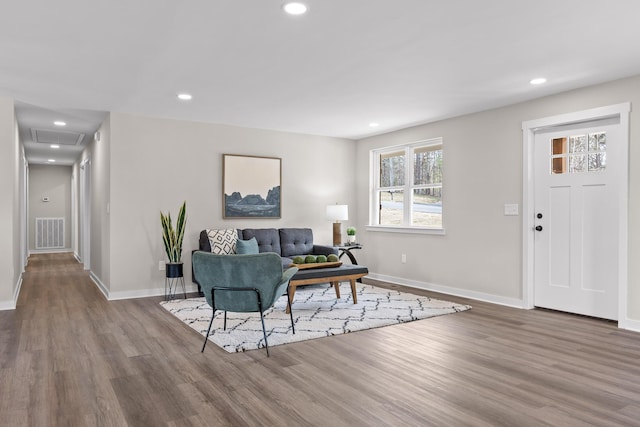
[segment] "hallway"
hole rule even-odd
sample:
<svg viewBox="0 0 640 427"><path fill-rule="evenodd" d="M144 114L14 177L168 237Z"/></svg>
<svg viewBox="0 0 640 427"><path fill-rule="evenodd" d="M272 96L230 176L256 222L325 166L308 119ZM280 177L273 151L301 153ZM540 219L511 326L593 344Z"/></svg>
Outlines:
<svg viewBox="0 0 640 427"><path fill-rule="evenodd" d="M32 255L29 260L16 310L0 312L0 426L88 426L161 425L150 422L155 418L145 410L163 414L163 409L154 407L156 403L162 406L173 406L169 402L152 395L163 372L169 371L175 359L170 351L158 351L162 343L156 338L165 337L170 326L164 322L175 323L152 299L108 302L91 280L88 274L70 253ZM161 315L150 321L141 306L147 306ZM137 397L152 397L145 408L144 399L130 400L142 389L146 391ZM138 414L128 414L133 422L138 415L140 420L127 424L125 414L129 408ZM197 348L198 336L193 334L194 342L192 348ZM148 368L153 366L159 369L149 373ZM138 378L132 382L126 378ZM179 345L175 350L184 350ZM131 389L132 383L138 384Z"/></svg>

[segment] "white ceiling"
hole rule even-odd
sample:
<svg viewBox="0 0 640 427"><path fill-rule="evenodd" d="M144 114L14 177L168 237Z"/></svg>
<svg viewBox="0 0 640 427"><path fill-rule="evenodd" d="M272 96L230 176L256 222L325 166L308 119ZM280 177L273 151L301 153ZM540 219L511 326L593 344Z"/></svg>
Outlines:
<svg viewBox="0 0 640 427"><path fill-rule="evenodd" d="M69 123L64 130L86 134L85 141L91 138L108 110L128 113L356 139L430 121L509 104L640 73L640 0L447 0L307 0L308 14L294 17L283 13L280 0L88 0L21 0L5 6L0 17L0 95L16 99L18 118L25 142L31 141L30 128L53 129L52 121L61 117ZM27 143L28 159L35 164L57 154L65 165L62 149L53 154ZM175 94L185 91L194 95L192 102L178 102ZM530 78L545 76L549 82L539 87L528 84ZM381 123L377 128L368 127L370 122Z"/></svg>

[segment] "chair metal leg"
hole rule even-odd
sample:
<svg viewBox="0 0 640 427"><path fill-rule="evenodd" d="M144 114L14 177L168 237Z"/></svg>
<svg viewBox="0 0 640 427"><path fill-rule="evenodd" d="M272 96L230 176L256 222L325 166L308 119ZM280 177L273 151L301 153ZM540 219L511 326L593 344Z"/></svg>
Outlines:
<svg viewBox="0 0 640 427"><path fill-rule="evenodd" d="M215 307L215 296L214 289L211 289L212 309L212 315L207 332L205 336L205 340L201 351L203 353L206 346L210 332L215 315L216 310Z"/></svg>
<svg viewBox="0 0 640 427"><path fill-rule="evenodd" d="M265 325L264 323L263 310L261 299L260 292L256 289L257 300L258 304L261 321L265 343L266 352L268 357L270 356L269 354L269 350L267 337Z"/></svg>
<svg viewBox="0 0 640 427"><path fill-rule="evenodd" d="M213 309L213 312L211 320L208 328L206 336L205 334L205 339L201 352L203 352L206 346L208 339L208 338L212 325L215 315L215 309Z"/></svg>
<svg viewBox="0 0 640 427"><path fill-rule="evenodd" d="M257 300L265 344L265 348L268 356L270 356L268 342L263 313L263 305L261 299L261 294L257 288L218 288L216 290L233 291L244 291L244 292L252 290L256 293ZM215 297L215 289L211 288L211 300L213 312L212 316L201 352L203 352L205 348L215 315L216 310ZM291 312L291 305L289 296L288 304L292 325L292 330L294 327L293 316ZM227 316L227 312L225 309L224 314L224 328L226 331Z"/></svg>
<svg viewBox="0 0 640 427"><path fill-rule="evenodd" d="M295 333L295 329L293 317L291 304L291 300L289 292L287 290L288 307L291 321L292 331L294 335Z"/></svg>
<svg viewBox="0 0 640 427"><path fill-rule="evenodd" d="M269 356L269 349L268 344L266 331L264 321L262 310L261 309L260 314L262 325L263 333L265 342L265 346L268 358Z"/></svg>

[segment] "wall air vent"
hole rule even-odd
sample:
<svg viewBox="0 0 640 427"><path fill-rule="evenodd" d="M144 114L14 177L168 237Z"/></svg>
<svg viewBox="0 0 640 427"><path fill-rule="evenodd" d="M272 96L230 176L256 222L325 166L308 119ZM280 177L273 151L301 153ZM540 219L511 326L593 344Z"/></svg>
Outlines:
<svg viewBox="0 0 640 427"><path fill-rule="evenodd" d="M36 242L36 249L50 249L65 248L65 232L64 230L65 222L64 218L36 218L36 234L35 238Z"/></svg>
<svg viewBox="0 0 640 427"><path fill-rule="evenodd" d="M55 144L71 146L77 146L81 144L84 138L85 134L81 133L66 131L45 130L30 128L33 142L47 144Z"/></svg>

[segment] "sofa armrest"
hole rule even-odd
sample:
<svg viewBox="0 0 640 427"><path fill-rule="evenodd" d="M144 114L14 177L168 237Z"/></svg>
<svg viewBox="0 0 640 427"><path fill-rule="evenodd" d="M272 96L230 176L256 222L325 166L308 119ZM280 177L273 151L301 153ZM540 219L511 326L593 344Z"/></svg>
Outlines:
<svg viewBox="0 0 640 427"><path fill-rule="evenodd" d="M328 255L333 254L338 255L338 251L337 247L321 245L315 245L314 243L313 248L313 252L311 252L315 255Z"/></svg>
<svg viewBox="0 0 640 427"><path fill-rule="evenodd" d="M207 252L211 252L211 247L208 236L207 231L208 230L203 230L200 232L199 239L199 250Z"/></svg>

